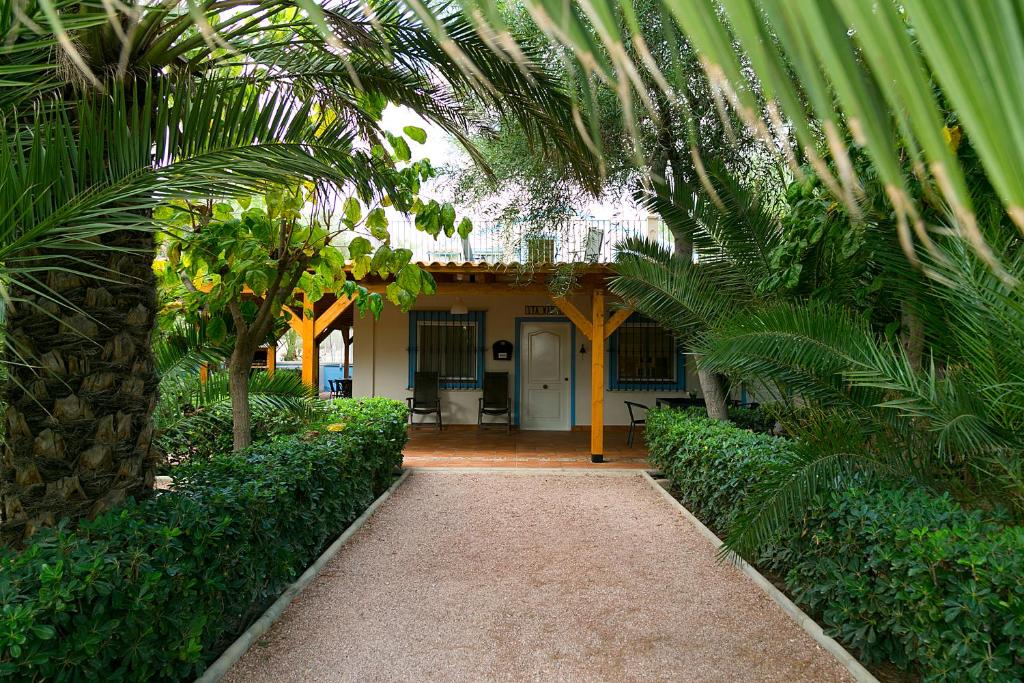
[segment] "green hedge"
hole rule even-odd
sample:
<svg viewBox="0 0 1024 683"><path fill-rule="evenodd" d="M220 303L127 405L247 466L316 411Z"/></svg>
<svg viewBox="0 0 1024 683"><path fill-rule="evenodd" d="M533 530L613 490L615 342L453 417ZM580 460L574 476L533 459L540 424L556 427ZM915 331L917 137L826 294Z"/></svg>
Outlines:
<svg viewBox="0 0 1024 683"><path fill-rule="evenodd" d="M141 502L131 502L72 531L62 528L41 532L23 552L2 551L0 563L0 676L20 680L183 680L195 678L250 623L380 494L391 478L405 442L405 406L378 400L336 409L335 416L351 415L351 419L315 433L281 438L256 445L241 454L222 455L175 469L175 489Z"/></svg>
<svg viewBox="0 0 1024 683"><path fill-rule="evenodd" d="M843 643L856 648L865 662L887 660L935 681L1021 681L1024 670L1024 528L1005 524L991 515L965 510L950 498L912 487L893 484L846 490L810 507L803 524L776 542L767 557L756 558L782 573L789 593ZM787 446L787 440L755 434L703 418L693 418L677 411L651 411L646 429L652 461L671 479L681 500L701 519L717 530L726 529L745 501L745 494Z"/></svg>
<svg viewBox="0 0 1024 683"><path fill-rule="evenodd" d="M786 440L765 434L752 433L738 428L730 423L697 416L690 412L660 409L649 411L645 429L645 437L649 450L649 460L673 481L677 495L683 504L706 524L719 533L728 528L739 508L736 503L744 499L749 489L788 446Z"/></svg>

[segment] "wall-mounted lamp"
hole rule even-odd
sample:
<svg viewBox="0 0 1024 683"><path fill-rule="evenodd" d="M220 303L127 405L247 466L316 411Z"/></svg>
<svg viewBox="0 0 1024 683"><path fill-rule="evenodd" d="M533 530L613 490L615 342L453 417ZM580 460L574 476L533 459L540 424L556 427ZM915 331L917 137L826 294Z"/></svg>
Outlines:
<svg viewBox="0 0 1024 683"><path fill-rule="evenodd" d="M468 308L460 297L452 306L450 310L450 314L455 315L465 315L469 313Z"/></svg>
<svg viewBox="0 0 1024 683"><path fill-rule="evenodd" d="M584 355L586 354L586 350L585 345L581 343L580 350L579 348L579 353L580 355Z"/></svg>

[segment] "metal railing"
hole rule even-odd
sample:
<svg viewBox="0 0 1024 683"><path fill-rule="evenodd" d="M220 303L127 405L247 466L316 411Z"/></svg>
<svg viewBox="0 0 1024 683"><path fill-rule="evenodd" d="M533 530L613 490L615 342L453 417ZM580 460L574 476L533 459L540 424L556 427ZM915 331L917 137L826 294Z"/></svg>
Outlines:
<svg viewBox="0 0 1024 683"><path fill-rule="evenodd" d="M615 244L628 237L645 236L671 248L672 235L659 218L625 220L572 219L556 225L536 226L526 222L508 223L489 221L474 221L474 227L468 238L440 235L436 239L417 229L411 220L392 220L389 226L392 248L405 248L413 251L413 260L424 262L463 262L497 264L588 263L607 263L613 261Z"/></svg>

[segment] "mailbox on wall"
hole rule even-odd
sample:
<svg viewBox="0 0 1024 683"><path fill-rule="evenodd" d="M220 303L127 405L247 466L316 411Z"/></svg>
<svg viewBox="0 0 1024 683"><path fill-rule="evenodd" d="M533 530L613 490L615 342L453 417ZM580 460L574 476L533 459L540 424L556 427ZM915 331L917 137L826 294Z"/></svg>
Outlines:
<svg viewBox="0 0 1024 683"><path fill-rule="evenodd" d="M493 345L493 360L512 360L513 354L513 345L510 341L504 340L498 340Z"/></svg>

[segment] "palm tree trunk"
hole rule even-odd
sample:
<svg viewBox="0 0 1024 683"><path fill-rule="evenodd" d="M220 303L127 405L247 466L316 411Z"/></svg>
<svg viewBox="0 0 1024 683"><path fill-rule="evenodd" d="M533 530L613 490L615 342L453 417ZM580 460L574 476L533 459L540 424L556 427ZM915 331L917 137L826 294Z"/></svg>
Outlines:
<svg viewBox="0 0 1024 683"><path fill-rule="evenodd" d="M923 366L925 335L924 323L922 319L907 302L903 302L901 311L902 335L902 343L912 367L919 371Z"/></svg>
<svg viewBox="0 0 1024 683"><path fill-rule="evenodd" d="M709 418L720 420L728 420L726 400L725 379L722 375L698 368L698 376L706 406L706 410Z"/></svg>
<svg viewBox="0 0 1024 683"><path fill-rule="evenodd" d="M19 543L40 527L53 525L61 518L75 519L97 515L129 497L145 496L152 488L156 456L151 444L158 383L150 344L156 309L156 286L153 272L154 236L133 230L107 234L101 241L107 249L78 253L75 260L53 256L44 283L66 300L60 303L34 295L30 282L14 283L11 290L14 301L7 306L7 378L4 389L6 408L6 447L0 462L0 543Z"/></svg>

